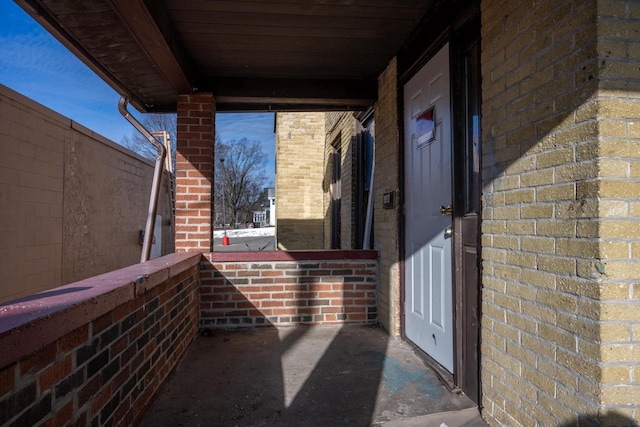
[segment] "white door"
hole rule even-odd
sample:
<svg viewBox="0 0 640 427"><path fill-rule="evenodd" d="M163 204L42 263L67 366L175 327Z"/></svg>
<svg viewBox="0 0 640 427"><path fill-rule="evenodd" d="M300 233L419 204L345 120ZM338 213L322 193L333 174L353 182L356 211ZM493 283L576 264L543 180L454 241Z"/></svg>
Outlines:
<svg viewBox="0 0 640 427"><path fill-rule="evenodd" d="M404 86L404 96L406 236L405 241L406 258L405 281L405 332L407 337L448 370L453 373L453 327L451 239L447 234L451 229L452 219L450 215L441 213L441 206L451 206L452 156L450 97L449 48L448 43Z"/></svg>

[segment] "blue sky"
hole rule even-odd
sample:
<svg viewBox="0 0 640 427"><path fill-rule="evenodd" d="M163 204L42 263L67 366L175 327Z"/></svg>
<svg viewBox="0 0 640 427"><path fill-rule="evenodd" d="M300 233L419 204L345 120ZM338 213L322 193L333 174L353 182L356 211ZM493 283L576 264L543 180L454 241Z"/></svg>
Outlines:
<svg viewBox="0 0 640 427"><path fill-rule="evenodd" d="M120 95L113 90L12 1L2 0L0 4L0 83L24 95L118 143L126 136L131 136L134 130L130 124L118 113L117 106ZM225 113L216 116L216 131L223 142L245 138L262 141L264 150L268 157L265 168L270 180L274 180L274 154L275 148L273 128L273 113L257 113L247 114Z"/></svg>

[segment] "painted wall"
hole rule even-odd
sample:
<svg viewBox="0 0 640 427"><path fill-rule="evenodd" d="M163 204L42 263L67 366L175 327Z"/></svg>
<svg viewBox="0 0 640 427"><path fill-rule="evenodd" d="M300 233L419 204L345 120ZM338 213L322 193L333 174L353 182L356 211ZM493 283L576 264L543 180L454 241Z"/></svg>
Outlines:
<svg viewBox="0 0 640 427"><path fill-rule="evenodd" d="M144 229L153 170L152 164L101 136L5 87L0 85L0 257L0 302L45 290L139 262L141 248L138 243L138 232ZM170 216L169 183L164 177L158 213L163 216L163 254L173 252L172 228L169 222Z"/></svg>

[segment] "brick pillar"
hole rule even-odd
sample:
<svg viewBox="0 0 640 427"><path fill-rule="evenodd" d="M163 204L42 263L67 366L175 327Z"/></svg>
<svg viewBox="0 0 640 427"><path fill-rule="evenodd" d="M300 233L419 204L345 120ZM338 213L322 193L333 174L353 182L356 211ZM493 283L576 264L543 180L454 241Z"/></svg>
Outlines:
<svg viewBox="0 0 640 427"><path fill-rule="evenodd" d="M211 93L178 95L177 116L176 194L176 219L175 252L197 251L208 252L213 251L213 192L215 116L215 99Z"/></svg>

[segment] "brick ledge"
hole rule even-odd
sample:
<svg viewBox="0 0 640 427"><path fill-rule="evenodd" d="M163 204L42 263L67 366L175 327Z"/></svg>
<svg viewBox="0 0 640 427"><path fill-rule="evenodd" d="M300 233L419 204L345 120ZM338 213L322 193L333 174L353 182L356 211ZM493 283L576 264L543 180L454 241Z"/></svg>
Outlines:
<svg viewBox="0 0 640 427"><path fill-rule="evenodd" d="M169 255L55 288L0 305L0 369L54 341L77 328L94 320L118 306L123 304L150 289L198 264L202 258L202 253L175 253Z"/></svg>

